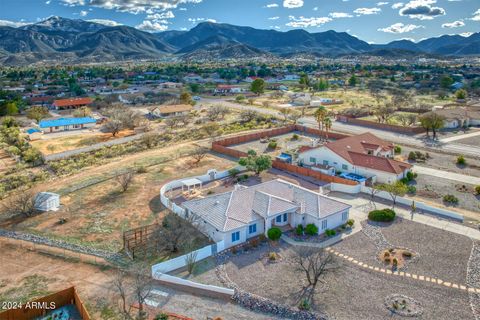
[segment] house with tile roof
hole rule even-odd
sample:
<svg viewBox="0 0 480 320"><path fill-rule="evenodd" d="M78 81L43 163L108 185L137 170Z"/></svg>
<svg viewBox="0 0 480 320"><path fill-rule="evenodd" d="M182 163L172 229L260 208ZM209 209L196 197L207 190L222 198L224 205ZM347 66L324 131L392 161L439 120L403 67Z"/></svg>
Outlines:
<svg viewBox="0 0 480 320"><path fill-rule="evenodd" d="M186 215L193 215L201 221L203 220L205 231L212 240L218 242L223 240L226 248L240 244L261 234L266 234L269 229L274 226L283 227L295 227L300 224L304 226L313 223L318 227L320 233L324 233L328 229L333 229L345 223L348 219L351 206L318 193L280 179L276 179L250 187L238 186L231 191L185 202L181 204L186 210Z"/></svg>
<svg viewBox="0 0 480 320"><path fill-rule="evenodd" d="M327 143L316 148L306 148L300 151L298 155L298 162L303 165L308 167L321 164L321 165L334 167L337 172L349 173L372 179L373 182L384 183L392 183L406 176L412 166L408 163L392 159L394 156L394 145L379 138L371 133L367 132L359 135L348 137Z"/></svg>
<svg viewBox="0 0 480 320"><path fill-rule="evenodd" d="M192 111L193 110L193 106L186 104L181 104L177 105L165 105L155 106L151 108L150 109L150 114L154 116L155 117L165 118L186 115Z"/></svg>
<svg viewBox="0 0 480 320"><path fill-rule="evenodd" d="M76 109L83 107L88 106L93 103L93 101L90 97L87 97L83 98L74 98L64 99L54 100L52 107L57 110Z"/></svg>

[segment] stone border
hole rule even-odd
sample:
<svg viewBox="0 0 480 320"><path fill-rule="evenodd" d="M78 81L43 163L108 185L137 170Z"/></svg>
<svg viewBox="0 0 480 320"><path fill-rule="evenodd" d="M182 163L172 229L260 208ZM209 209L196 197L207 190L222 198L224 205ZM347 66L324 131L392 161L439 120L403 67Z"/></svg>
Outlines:
<svg viewBox="0 0 480 320"><path fill-rule="evenodd" d="M36 244L44 245L58 248L83 254L99 257L116 264L121 264L123 259L123 255L102 250L79 245L77 244L72 244L64 241L51 239L49 238L32 234L11 231L0 229L0 237L2 237L19 240L30 242Z"/></svg>
<svg viewBox="0 0 480 320"><path fill-rule="evenodd" d="M405 317L417 317L423 314L423 308L422 306L419 302L414 299L404 295L400 294L393 294L386 297L385 296L384 303L385 307L394 314ZM411 304L416 310L409 309L412 311L408 313L408 310L396 309L392 306L392 302L397 299L401 299L406 301L406 302Z"/></svg>
<svg viewBox="0 0 480 320"><path fill-rule="evenodd" d="M222 253L217 256L217 266L215 271L216 275L220 282L228 288L233 289L235 293L232 298L237 303L243 307L258 312L270 314L283 318L301 320L326 320L330 319L326 315L322 315L312 312L300 310L297 308L282 304L267 298L266 298L253 294L242 289L234 282L228 276L225 265L229 258L228 254Z"/></svg>

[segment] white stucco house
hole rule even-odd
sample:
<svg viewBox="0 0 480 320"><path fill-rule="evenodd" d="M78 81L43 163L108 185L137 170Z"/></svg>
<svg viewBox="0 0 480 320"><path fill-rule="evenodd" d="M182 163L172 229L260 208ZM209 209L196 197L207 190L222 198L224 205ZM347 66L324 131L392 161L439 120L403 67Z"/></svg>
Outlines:
<svg viewBox="0 0 480 320"><path fill-rule="evenodd" d="M407 172L411 169L411 165L405 162L394 160L394 145L379 138L368 132L359 135L348 137L324 144L323 146L305 148L299 152L297 161L301 164L306 166L313 167L320 165L327 167L334 167L336 172L349 173L361 176L365 178L372 178L373 182L384 183L392 183L406 176Z"/></svg>
<svg viewBox="0 0 480 320"><path fill-rule="evenodd" d="M319 228L319 233L323 233L328 229L333 229L345 223L348 219L351 206L341 202L283 180L278 179L249 187L237 186L235 190L199 199L187 201L182 204L186 211L186 215L195 215L203 224L202 229L214 242L224 241L226 248L238 245L261 234L266 234L271 227L276 226L282 227L287 226L295 227L300 224L305 225L313 223Z"/></svg>
<svg viewBox="0 0 480 320"><path fill-rule="evenodd" d="M461 128L480 125L480 109L463 107L459 107L455 108L439 108L434 110L433 112L438 115L445 117L444 124L444 128L450 129Z"/></svg>

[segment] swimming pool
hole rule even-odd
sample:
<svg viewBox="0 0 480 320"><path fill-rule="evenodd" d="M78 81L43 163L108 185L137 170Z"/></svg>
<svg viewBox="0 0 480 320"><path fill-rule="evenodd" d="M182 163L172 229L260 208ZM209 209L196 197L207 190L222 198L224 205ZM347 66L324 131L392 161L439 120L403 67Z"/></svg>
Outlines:
<svg viewBox="0 0 480 320"><path fill-rule="evenodd" d="M278 160L288 163L290 163L291 165L292 161L292 155L285 153L281 153L280 155L276 157Z"/></svg>
<svg viewBox="0 0 480 320"><path fill-rule="evenodd" d="M363 176L352 173L348 173L344 172L339 175L340 177L351 180L361 182L363 182L367 180L367 178L363 177Z"/></svg>

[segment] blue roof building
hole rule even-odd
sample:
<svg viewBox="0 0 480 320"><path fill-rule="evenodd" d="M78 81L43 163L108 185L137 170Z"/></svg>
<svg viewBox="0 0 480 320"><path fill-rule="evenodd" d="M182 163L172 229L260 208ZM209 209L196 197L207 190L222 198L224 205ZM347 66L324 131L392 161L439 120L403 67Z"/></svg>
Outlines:
<svg viewBox="0 0 480 320"><path fill-rule="evenodd" d="M49 129L49 132L60 131L66 131L74 129L80 129L92 126L96 124L96 120L90 117L83 117L79 118L62 118L46 120L41 120L38 126L42 129Z"/></svg>

